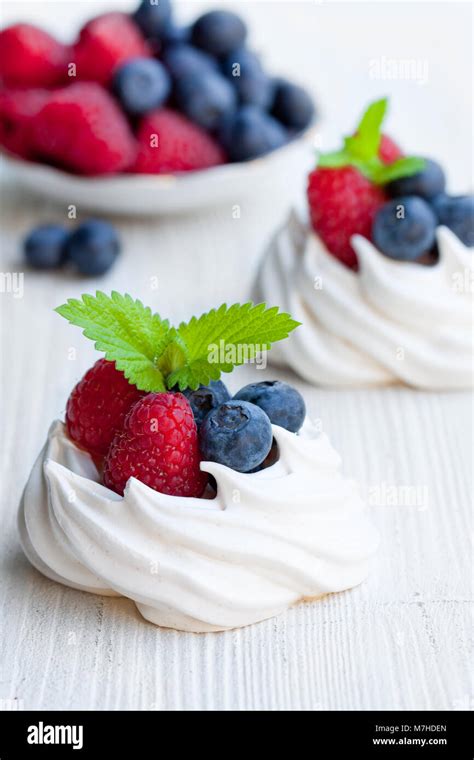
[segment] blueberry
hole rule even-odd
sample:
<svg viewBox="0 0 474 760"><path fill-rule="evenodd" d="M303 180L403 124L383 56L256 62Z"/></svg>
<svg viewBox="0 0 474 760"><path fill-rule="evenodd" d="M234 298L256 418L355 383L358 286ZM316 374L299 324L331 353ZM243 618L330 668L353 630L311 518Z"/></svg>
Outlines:
<svg viewBox="0 0 474 760"><path fill-rule="evenodd" d="M246 26L240 17L236 14L232 12L224 10L215 10L204 14L196 20L192 28L191 36L193 44L205 50L216 57L221 57L225 56L242 45L245 40L247 32Z"/></svg>
<svg viewBox="0 0 474 760"><path fill-rule="evenodd" d="M231 161L243 161L255 158L282 146L287 140L287 135L283 127L273 118L255 106L248 105L242 107L232 116L224 122L220 135L221 141Z"/></svg>
<svg viewBox="0 0 474 760"><path fill-rule="evenodd" d="M271 111L273 116L287 127L299 131L304 129L309 126L313 119L315 114L315 110L312 98L304 88L298 85L285 81L279 81L275 89L275 93Z"/></svg>
<svg viewBox="0 0 474 760"><path fill-rule="evenodd" d="M444 192L446 181L443 169L438 163L430 159L425 159L425 166L423 170L411 176L398 179L388 183L385 187L390 196L395 197L410 195L415 195L427 199L431 198L439 194Z"/></svg>
<svg viewBox="0 0 474 760"><path fill-rule="evenodd" d="M118 69L114 76L113 83L113 88L125 111L132 115L144 114L162 105L169 95L171 88L171 82L169 74L161 63L151 58L136 58L129 60Z"/></svg>
<svg viewBox="0 0 474 760"><path fill-rule="evenodd" d="M175 95L179 108L193 121L205 129L212 130L218 128L221 122L233 112L236 106L236 95L233 87L220 73L208 71L189 74L182 77L176 82Z"/></svg>
<svg viewBox="0 0 474 760"><path fill-rule="evenodd" d="M208 386L202 385L196 390L187 389L183 392L191 406L196 423L199 428L204 419L209 412L231 398L229 391L223 382L219 380L217 381L211 381Z"/></svg>
<svg viewBox="0 0 474 760"><path fill-rule="evenodd" d="M187 26L179 26L171 22L165 29L160 40L165 48L172 45L179 44L183 44L188 42L190 37L190 28Z"/></svg>
<svg viewBox="0 0 474 760"><path fill-rule="evenodd" d="M222 66L224 74L229 78L236 90L241 103L256 105L265 110L269 107L273 97L274 89L274 84L272 80L263 70L259 57L244 47L231 53L224 61Z"/></svg>
<svg viewBox="0 0 474 760"><path fill-rule="evenodd" d="M46 224L37 227L30 232L24 241L24 255L29 265L35 268L42 269L52 269L61 265L65 258L65 244L68 237L67 231L58 225Z"/></svg>
<svg viewBox="0 0 474 760"><path fill-rule="evenodd" d="M474 246L474 195L462 196L450 196L442 194L437 196L432 200L431 204L437 217L439 224L444 225L451 229L466 246Z"/></svg>
<svg viewBox="0 0 474 760"><path fill-rule="evenodd" d="M167 27L171 24L172 14L171 4L170 0L143 0L133 15L135 21L147 39L158 39L162 37Z"/></svg>
<svg viewBox="0 0 474 760"><path fill-rule="evenodd" d="M432 209L426 201L416 196L405 196L390 201L380 208L375 217L372 229L372 235L374 243L385 255L398 260L413 261L431 249L435 242L436 217Z"/></svg>
<svg viewBox="0 0 474 760"><path fill-rule="evenodd" d="M89 220L80 225L70 236L66 243L66 251L67 257L77 268L81 274L92 276L104 274L112 266L120 251L120 240L114 227L109 222L98 220Z"/></svg>
<svg viewBox="0 0 474 760"><path fill-rule="evenodd" d="M270 451L272 444L272 430L270 420L264 411L257 406L246 401L230 400L220 405L206 416L200 428L199 435L200 448L203 459L209 461L214 461L241 472L248 472L262 463Z"/></svg>
<svg viewBox="0 0 474 760"><path fill-rule="evenodd" d="M217 63L213 57L189 44L180 43L171 45L165 49L162 58L164 64L175 80L190 74L197 74L209 72L217 72L218 68Z"/></svg>
<svg viewBox="0 0 474 760"><path fill-rule="evenodd" d="M258 406L265 411L272 423L295 433L302 427L306 414L306 407L302 395L294 388L285 382L277 381L264 381L257 383L249 384L243 388L235 395L233 399L243 400Z"/></svg>

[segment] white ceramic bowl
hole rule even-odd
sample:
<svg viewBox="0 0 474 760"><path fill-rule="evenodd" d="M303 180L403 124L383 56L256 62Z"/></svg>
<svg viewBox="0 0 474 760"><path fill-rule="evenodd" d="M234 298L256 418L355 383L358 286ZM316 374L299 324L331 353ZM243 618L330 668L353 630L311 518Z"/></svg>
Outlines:
<svg viewBox="0 0 474 760"><path fill-rule="evenodd" d="M122 174L109 177L81 177L43 164L28 162L5 154L4 159L9 170L21 185L36 193L62 203L73 204L92 211L113 214L146 215L185 212L238 198L247 193L255 191L260 183L267 182L277 173L290 172L307 162L314 136L314 127L311 127L298 138L279 149L260 158L246 162L223 165L204 170L173 175Z"/></svg>

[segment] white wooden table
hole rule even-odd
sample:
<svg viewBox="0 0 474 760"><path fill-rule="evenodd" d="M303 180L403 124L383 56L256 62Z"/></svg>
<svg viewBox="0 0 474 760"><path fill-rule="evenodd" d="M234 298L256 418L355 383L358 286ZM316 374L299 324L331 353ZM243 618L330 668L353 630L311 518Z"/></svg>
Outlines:
<svg viewBox="0 0 474 760"><path fill-rule="evenodd" d="M383 539L368 581L359 588L293 608L277 619L227 633L195 635L159 629L143 621L129 601L103 598L65 588L40 576L21 554L16 529L16 510L23 486L52 419L62 414L70 388L94 359L92 345L51 310L60 302L96 288L127 290L175 320L226 301L247 299L260 251L302 184L301 178L288 178L242 201L241 219L233 219L230 205L176 220L118 220L125 248L120 264L100 282L25 271L23 298L0 292L2 324L1 463L0 599L3 628L0 645L0 700L17 700L27 709L465 709L473 706L473 689L468 673L470 622L472 534L470 509L472 442L472 398L469 393L427 394L401 388L348 391L317 390L297 381L294 375L271 372L294 383L304 392L311 416L319 418L343 457L345 471L360 481ZM415 143L416 133L410 130L406 110L416 98L424 103L417 122L424 148L449 160L459 190L468 182L464 157L469 145L457 110L460 135L448 146L440 120L428 127L442 96L456 109L458 90L447 86L446 78L459 76L459 39L448 37L441 73L431 58L430 94L407 83L370 83L361 74L360 44L367 54L368 37L361 26L358 43L351 41L356 94L347 86L347 102L330 100L337 79L348 75L339 59L324 71L323 62L335 49L327 42L328 26L334 25L340 8L304 3L298 6L300 34L315 38L316 69L314 88L325 93L327 135L343 127L371 94L393 89L405 104L398 116L399 129ZM1 272L23 272L19 244L22 234L39 220L64 220L67 198L63 209L23 194L4 180L1 186ZM377 9L370 36L379 40L387 22L405 29L400 4L385 17ZM54 22L52 9L62 3L27 3L28 11ZM464 10L454 11L451 3L450 22L466 43ZM279 2L274 27L276 43L283 44L285 10ZM262 374L244 367L231 378L233 389ZM269 18L261 4L244 7L257 26ZM294 57L286 56L289 67L297 68L302 45L293 47ZM349 29L361 14L344 6ZM285 65L271 46L268 53L282 69ZM303 80L312 81L311 71L302 68ZM437 24L447 21L438 10ZM419 49L421 58L435 53ZM314 32L307 32L314 15Z"/></svg>

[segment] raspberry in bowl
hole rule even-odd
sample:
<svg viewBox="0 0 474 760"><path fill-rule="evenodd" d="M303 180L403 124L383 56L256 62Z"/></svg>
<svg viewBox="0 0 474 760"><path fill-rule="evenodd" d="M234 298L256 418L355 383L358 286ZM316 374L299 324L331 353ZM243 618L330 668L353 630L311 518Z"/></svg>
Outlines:
<svg viewBox="0 0 474 760"><path fill-rule="evenodd" d="M60 201L66 194L70 202L98 212L144 214L181 211L231 198L295 160L303 162L315 119L315 107L309 94L299 85L271 75L249 45L247 26L239 16L227 10L208 11L186 27L177 24L172 4L143 0L133 14L109 12L90 19L79 31L77 39L66 46L32 24L16 24L0 31L3 56L0 62L0 144L7 162L22 184Z"/></svg>
<svg viewBox="0 0 474 760"><path fill-rule="evenodd" d="M452 196L447 193L445 175L439 163L431 159L406 156L381 130L388 102L384 99L370 105L354 133L345 138L342 149L320 156L317 167L307 179L308 221L294 211L276 234L265 255L256 283L256 295L263 300L270 296L304 323L289 344L275 347L270 359L289 367L313 384L329 386L372 386L404 383L415 388L445 390L469 388L473 386L472 283L474 272L474 196Z"/></svg>
<svg viewBox="0 0 474 760"><path fill-rule="evenodd" d="M132 599L145 619L158 625L184 631L209 632L241 627L277 615L296 602L351 588L365 579L379 539L355 484L340 473L340 459L325 434L320 434L307 416L304 399L296 389L281 381L266 381L249 384L233 395L218 376L244 361L237 347L268 349L272 342L285 341L298 325L288 314L261 304L223 306L175 328L129 296L99 293L59 306L59 313L84 330L104 354L77 384L68 399L65 423L55 420L25 488L19 511L19 527L22 545L31 563L47 577L79 590ZM210 345L224 346L220 357L211 352Z"/></svg>

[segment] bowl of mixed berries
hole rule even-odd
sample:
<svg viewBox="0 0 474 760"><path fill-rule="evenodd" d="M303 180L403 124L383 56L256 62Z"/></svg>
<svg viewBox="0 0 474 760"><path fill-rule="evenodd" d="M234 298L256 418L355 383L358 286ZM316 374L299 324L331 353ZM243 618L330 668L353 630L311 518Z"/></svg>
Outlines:
<svg viewBox="0 0 474 760"><path fill-rule="evenodd" d="M178 26L169 0L145 0L130 14L110 12L91 19L82 27L76 40L67 46L33 24L18 23L0 31L0 146L20 182L53 198L81 204L96 210L123 213L147 213L182 210L221 200L251 187L257 177L265 177L277 162L286 160L307 142L315 117L314 102L303 87L268 73L247 42L248 32L245 22L235 13L225 10L209 10L188 26Z"/></svg>

